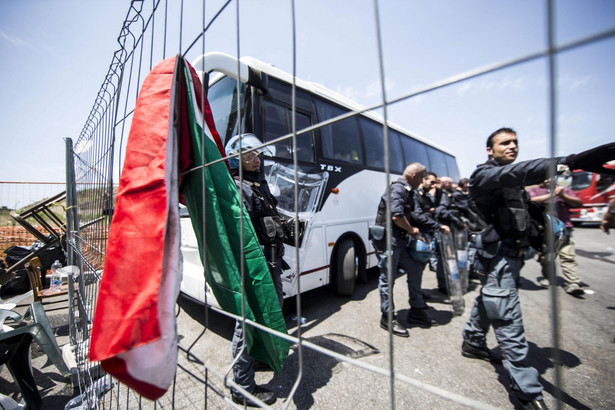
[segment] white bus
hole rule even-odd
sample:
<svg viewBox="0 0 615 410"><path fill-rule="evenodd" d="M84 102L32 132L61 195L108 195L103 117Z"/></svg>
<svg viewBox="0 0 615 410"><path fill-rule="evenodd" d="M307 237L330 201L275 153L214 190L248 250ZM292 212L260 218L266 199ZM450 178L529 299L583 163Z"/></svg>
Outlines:
<svg viewBox="0 0 615 410"><path fill-rule="evenodd" d="M284 258L291 268L283 273L284 297L297 295L297 279L300 275L301 293L332 283L338 295L352 295L356 280L366 280L366 270L378 263L368 236L369 226L374 223L379 200L386 187L383 134L383 119L373 113L367 112L297 135L296 152L292 151L292 139L286 139L270 145L274 157L265 157L264 171L272 192L278 198L278 209L283 218L295 217L294 190L295 183L299 184L298 207L300 224L299 241L299 261L297 265L294 240L287 243ZM249 57L238 59L221 53L208 53L192 62L194 67L209 83L207 94L217 129L224 144L237 133L254 133L261 141L270 142L292 132L291 75L273 66ZM390 162L391 180L396 180L408 163L419 162L439 176L447 175L458 181L459 173L455 157L441 148L399 127L389 124ZM364 107L319 85L296 79L296 132L351 111L361 111ZM196 240L186 213L182 222L182 247L184 267L181 291L186 295L201 302L205 300L204 278ZM297 155L299 179L295 182L293 155ZM241 115L237 113L237 98L239 94ZM215 300L212 294L208 291L207 302ZM237 86L238 66L240 88L238 93Z"/></svg>

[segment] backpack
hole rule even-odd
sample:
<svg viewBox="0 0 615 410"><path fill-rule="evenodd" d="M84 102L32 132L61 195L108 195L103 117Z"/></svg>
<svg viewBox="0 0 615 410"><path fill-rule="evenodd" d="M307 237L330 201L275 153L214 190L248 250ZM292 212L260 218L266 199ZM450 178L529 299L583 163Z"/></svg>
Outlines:
<svg viewBox="0 0 615 410"><path fill-rule="evenodd" d="M530 246L538 252L543 253L547 253L547 243L546 239L550 234L553 238L554 248L554 252L558 253L561 248L568 243L570 237L563 221L556 217L547 213L545 205L532 201L528 202L528 212L531 218L528 236Z"/></svg>

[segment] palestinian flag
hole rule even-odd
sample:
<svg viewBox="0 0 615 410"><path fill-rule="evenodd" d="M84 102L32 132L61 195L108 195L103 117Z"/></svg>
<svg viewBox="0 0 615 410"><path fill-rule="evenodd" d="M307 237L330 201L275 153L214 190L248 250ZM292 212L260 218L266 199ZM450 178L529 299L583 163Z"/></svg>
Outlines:
<svg viewBox="0 0 615 410"><path fill-rule="evenodd" d="M155 399L163 395L171 384L177 367L177 334L174 310L181 280L180 236L178 206L180 175L190 167L211 161L211 157L221 158L222 147L214 127L209 106L205 100L205 128L199 108L202 99L200 82L194 70L180 57L166 59L156 66L145 79L136 104L107 245L104 265L92 327L89 357L90 361L100 361L104 370L148 399ZM208 271L207 279L220 305L232 313L241 314L241 279L239 273L239 219L241 203L236 187L224 163L220 162L218 167L208 167L200 171L186 174L182 188ZM279 331L287 332L272 281L248 216L244 212L244 234L246 285L246 317ZM288 342L248 326L246 330L246 340L249 352L253 357L269 364L279 372L288 353ZM202 188L206 190L207 236L202 237ZM205 173L205 189L201 184L201 173Z"/></svg>
<svg viewBox="0 0 615 410"><path fill-rule="evenodd" d="M221 161L187 174L182 182L181 191L184 196L199 245L201 259L207 271L206 279L221 307L231 313L242 316L242 294L245 298L245 318L286 334L287 330L273 281L248 213L245 209L234 181L225 162ZM204 115L200 115L198 108L202 99L200 83L197 78L184 71L187 88L186 108L192 146L190 151L192 167L197 167L220 159L225 156L220 139L216 131L208 102L204 100ZM275 372L280 373L289 350L289 342L252 326L246 326L245 338L250 356L269 365ZM243 246L245 294L242 293L241 278L241 250ZM243 244L241 240L241 219L243 219ZM202 219L205 208L206 222ZM205 124L199 120L204 116Z"/></svg>

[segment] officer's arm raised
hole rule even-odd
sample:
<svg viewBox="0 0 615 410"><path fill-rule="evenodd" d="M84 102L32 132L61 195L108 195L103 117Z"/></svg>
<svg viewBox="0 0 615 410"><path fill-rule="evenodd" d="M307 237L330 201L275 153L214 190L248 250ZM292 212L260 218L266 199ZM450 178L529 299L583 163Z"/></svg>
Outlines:
<svg viewBox="0 0 615 410"><path fill-rule="evenodd" d="M543 181L547 176L550 167L556 168L557 164L562 162L566 159L560 156L556 158L542 158L504 165L488 167L482 167L476 170L471 178L470 188L489 191L497 188L508 187L527 186L537 184Z"/></svg>
<svg viewBox="0 0 615 410"><path fill-rule="evenodd" d="M565 158L565 162L571 170L579 169L599 173L615 174L615 169L604 168L604 164L615 159L615 143L608 143L582 152L578 154L572 154Z"/></svg>

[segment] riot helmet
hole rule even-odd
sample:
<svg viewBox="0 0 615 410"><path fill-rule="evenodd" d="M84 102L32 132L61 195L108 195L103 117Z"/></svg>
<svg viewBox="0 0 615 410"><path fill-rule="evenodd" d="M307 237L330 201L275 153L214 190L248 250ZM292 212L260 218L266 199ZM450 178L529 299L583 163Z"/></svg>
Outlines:
<svg viewBox="0 0 615 410"><path fill-rule="evenodd" d="M236 155L241 151L245 151L258 147L260 148L250 151L259 154L263 153L269 156L273 156L272 152L267 146L263 146L262 142L252 133L246 133L244 134L236 135L230 138L225 147L226 156ZM229 167L236 170L239 166L239 157L228 158Z"/></svg>
<svg viewBox="0 0 615 410"><path fill-rule="evenodd" d="M434 245L433 240L431 243L426 240L422 238L417 239L411 238L409 245L409 252L411 257L416 261L420 263L424 263L429 262L432 251Z"/></svg>

